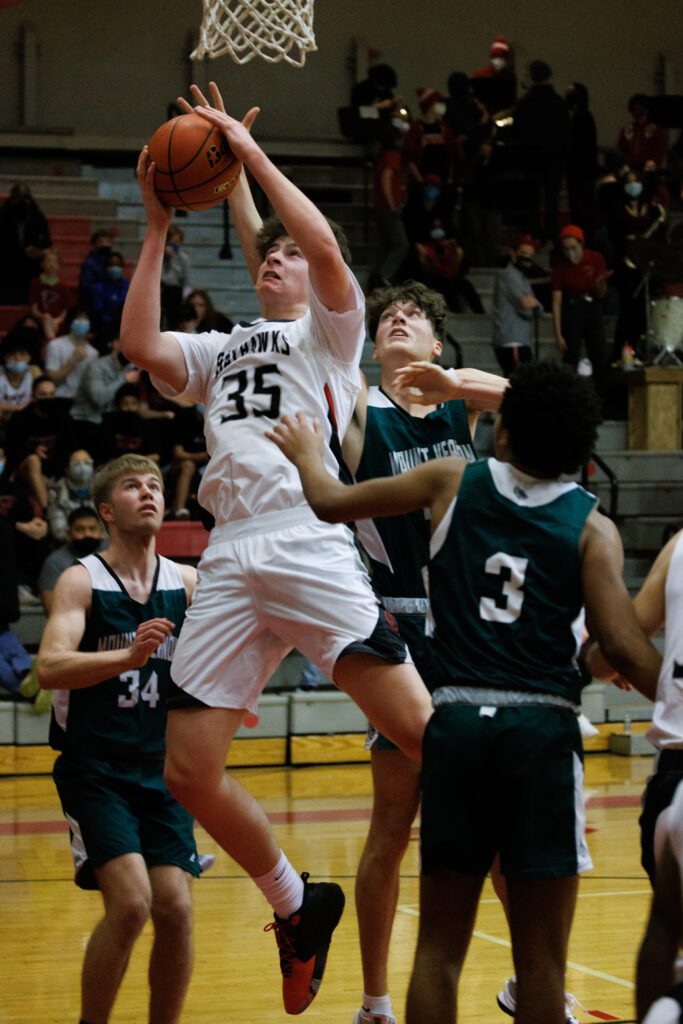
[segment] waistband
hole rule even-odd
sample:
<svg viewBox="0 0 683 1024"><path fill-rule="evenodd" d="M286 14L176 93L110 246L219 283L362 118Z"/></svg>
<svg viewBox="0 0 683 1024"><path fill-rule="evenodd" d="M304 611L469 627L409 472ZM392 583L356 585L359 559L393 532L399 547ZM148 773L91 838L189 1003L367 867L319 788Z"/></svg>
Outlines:
<svg viewBox="0 0 683 1024"><path fill-rule="evenodd" d="M321 523L307 504L290 509L274 510L250 517L234 520L215 526L210 534L209 544L228 542L243 537L276 532L295 526L308 523L315 524Z"/></svg>
<svg viewBox="0 0 683 1024"><path fill-rule="evenodd" d="M429 600L425 597L382 597L380 599L383 607L389 612L396 614L403 614L426 615L429 607Z"/></svg>
<svg viewBox="0 0 683 1024"><path fill-rule="evenodd" d="M655 771L683 771L683 749L679 748L669 748L660 751L657 755L655 765Z"/></svg>
<svg viewBox="0 0 683 1024"><path fill-rule="evenodd" d="M459 704L463 705L492 706L496 707L533 705L555 707L569 710L578 715L581 708L568 699L558 695L538 692L505 690L489 687L446 686L437 688L433 694L432 700L435 708Z"/></svg>

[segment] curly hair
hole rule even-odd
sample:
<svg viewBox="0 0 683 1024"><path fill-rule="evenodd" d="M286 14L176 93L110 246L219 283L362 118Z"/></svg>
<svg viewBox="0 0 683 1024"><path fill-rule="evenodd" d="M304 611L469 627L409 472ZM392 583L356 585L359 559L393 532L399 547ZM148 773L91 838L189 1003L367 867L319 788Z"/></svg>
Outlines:
<svg viewBox="0 0 683 1024"><path fill-rule="evenodd" d="M268 251L277 240L284 237L290 237L288 230L279 218L274 216L264 220L256 238L256 249L262 261L264 260ZM352 260L351 252L347 238L341 226L327 217L327 222L333 233L339 247L342 257L348 265Z"/></svg>
<svg viewBox="0 0 683 1024"><path fill-rule="evenodd" d="M435 336L440 339L443 335L448 308L442 295L438 292L430 289L420 282L409 280L399 285L386 287L375 290L366 300L367 320L369 337L374 341L381 316L387 307L398 302L411 302L421 310L432 324Z"/></svg>
<svg viewBox="0 0 683 1024"><path fill-rule="evenodd" d="M504 395L500 408L501 425L507 430L511 449L515 460L520 466L549 479L576 472L589 459L597 438L597 428L602 419L599 400L591 379L580 376L570 367L549 361L523 364L510 376L510 385Z"/></svg>

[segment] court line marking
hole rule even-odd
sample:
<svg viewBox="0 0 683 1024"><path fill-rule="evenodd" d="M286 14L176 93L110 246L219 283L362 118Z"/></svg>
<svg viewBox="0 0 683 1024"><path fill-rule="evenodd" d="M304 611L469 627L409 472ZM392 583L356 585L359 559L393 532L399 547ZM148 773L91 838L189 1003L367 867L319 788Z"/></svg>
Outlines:
<svg viewBox="0 0 683 1024"><path fill-rule="evenodd" d="M568 959L567 966L581 973L607 981L631 990L635 989L635 983L604 972L599 971ZM475 929L472 934L474 937L511 949L511 943L509 939L504 939ZM419 912L416 908L408 906L402 906L398 908L401 912L414 916L419 916Z"/></svg>

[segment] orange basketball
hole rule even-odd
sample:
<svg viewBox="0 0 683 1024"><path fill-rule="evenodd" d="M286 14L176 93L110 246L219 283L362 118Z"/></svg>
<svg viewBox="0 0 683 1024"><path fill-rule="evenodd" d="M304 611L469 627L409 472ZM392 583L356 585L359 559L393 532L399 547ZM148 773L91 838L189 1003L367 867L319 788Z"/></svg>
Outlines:
<svg viewBox="0 0 683 1024"><path fill-rule="evenodd" d="M155 132L149 143L150 156L156 165L154 186L157 195L165 205L190 210L206 209L221 203L231 192L238 180L242 165L233 155L223 133L198 114L183 114L168 121Z"/></svg>

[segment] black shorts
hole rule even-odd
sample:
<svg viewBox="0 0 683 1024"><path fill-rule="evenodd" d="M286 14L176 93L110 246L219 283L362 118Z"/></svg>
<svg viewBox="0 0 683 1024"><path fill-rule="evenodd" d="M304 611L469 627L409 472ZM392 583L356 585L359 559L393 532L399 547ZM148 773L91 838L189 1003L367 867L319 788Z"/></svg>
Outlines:
<svg viewBox="0 0 683 1024"><path fill-rule="evenodd" d="M656 772L649 778L643 797L642 812L639 819L641 835L641 863L654 886L655 878L654 837L657 818L662 811L671 804L678 785L683 779L683 749L662 750L658 756Z"/></svg>

